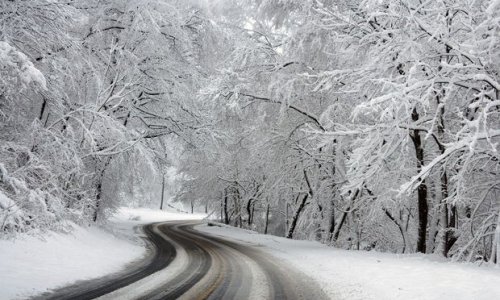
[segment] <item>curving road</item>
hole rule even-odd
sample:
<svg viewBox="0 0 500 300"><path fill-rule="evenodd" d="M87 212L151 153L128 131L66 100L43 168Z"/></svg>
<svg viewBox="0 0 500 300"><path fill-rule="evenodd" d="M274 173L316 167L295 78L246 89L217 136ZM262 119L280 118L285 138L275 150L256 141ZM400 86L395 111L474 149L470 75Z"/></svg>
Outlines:
<svg viewBox="0 0 500 300"><path fill-rule="evenodd" d="M184 221L158 223L145 226L144 232L150 244L151 255L141 261L131 264L122 272L93 280L80 282L40 296L36 299L143 299L327 299L316 284L302 274L284 265L274 258L267 255L255 247L243 245L196 231L192 228L201 222Z"/></svg>

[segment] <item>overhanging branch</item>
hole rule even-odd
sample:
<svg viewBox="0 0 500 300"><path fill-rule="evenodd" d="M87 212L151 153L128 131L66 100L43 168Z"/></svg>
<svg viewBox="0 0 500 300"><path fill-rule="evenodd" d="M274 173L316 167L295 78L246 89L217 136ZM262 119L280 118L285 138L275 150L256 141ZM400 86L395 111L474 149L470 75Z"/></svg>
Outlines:
<svg viewBox="0 0 500 300"><path fill-rule="evenodd" d="M289 108L305 116L313 122L320 130L324 132L326 131L325 129L319 121L319 120L316 116L311 113L310 113L303 109L292 104L287 104L285 105ZM282 101L278 100L273 100L269 98L252 95L243 93L239 93L239 95L240 95L257 100L270 103L285 104Z"/></svg>

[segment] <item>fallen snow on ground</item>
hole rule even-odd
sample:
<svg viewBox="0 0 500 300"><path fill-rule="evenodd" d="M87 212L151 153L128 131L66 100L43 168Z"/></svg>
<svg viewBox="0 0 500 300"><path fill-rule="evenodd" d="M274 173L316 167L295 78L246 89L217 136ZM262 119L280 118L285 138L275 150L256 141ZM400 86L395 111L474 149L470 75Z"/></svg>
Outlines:
<svg viewBox="0 0 500 300"><path fill-rule="evenodd" d="M127 264L144 256L146 252L143 242L137 235L137 225L170 220L202 219L203 215L195 215L146 209L121 208L106 226L86 228L72 224L73 231L69 234L50 232L41 237L23 236L15 240L0 240L0 299L17 299L31 296L81 280L95 278L121 270Z"/></svg>
<svg viewBox="0 0 500 300"><path fill-rule="evenodd" d="M0 241L0 280L2 287L0 291L0 299L23 298L44 291L48 288L52 288L81 279L88 279L119 270L123 265L144 255L145 251L140 245L132 244L98 228L85 228L73 225L74 229L71 234L50 232L42 241L39 237L25 237L12 241Z"/></svg>
<svg viewBox="0 0 500 300"><path fill-rule="evenodd" d="M247 244L254 245L294 266L318 282L326 293L333 299L382 299L386 300L399 299L452 300L470 299L481 300L500 299L500 269L496 268L454 263L423 255L399 255L369 252L339 250L315 242L291 240L234 228L202 225L196 229L219 236L230 238ZM0 299L24 298L80 280L99 277L122 269L124 265L145 255L145 249L137 231L137 225L170 220L200 219L205 216L145 209L122 208L111 220L109 224L102 228L85 228L74 225L74 229L71 234L51 232L42 239L35 237L23 237L13 241L0 240Z"/></svg>
<svg viewBox="0 0 500 300"><path fill-rule="evenodd" d="M500 267L482 267L460 263L454 263L433 257L422 255L399 255L373 252L340 250L315 242L291 240L274 236L258 234L254 232L225 226L215 226L199 225L196 229L222 237L225 237L255 246L291 264L318 282L324 291L333 299L365 300L372 299L397 300L395 299L430 300L487 300L500 299Z"/></svg>
<svg viewBox="0 0 500 300"><path fill-rule="evenodd" d="M112 223L126 223L138 225L139 224L146 224L155 222L159 222L173 220L199 220L203 219L207 215L203 214L192 214L181 212L172 212L173 209L165 210L160 210L144 208L133 208L122 207L118 211L111 219Z"/></svg>

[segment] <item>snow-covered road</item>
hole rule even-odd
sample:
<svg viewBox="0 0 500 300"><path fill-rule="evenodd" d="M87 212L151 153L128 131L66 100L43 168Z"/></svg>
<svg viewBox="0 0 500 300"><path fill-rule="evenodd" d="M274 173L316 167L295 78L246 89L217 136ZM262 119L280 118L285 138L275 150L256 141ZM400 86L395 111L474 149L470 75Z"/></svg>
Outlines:
<svg viewBox="0 0 500 300"><path fill-rule="evenodd" d="M113 276L85 282L80 282L36 299L94 299L98 297L105 299L319 299L327 299L314 282L292 268L280 263L254 247L238 244L193 230L193 225L199 225L200 221L170 221L145 226L145 232L153 246L152 257L147 257L144 262L129 266L128 269Z"/></svg>
<svg viewBox="0 0 500 300"><path fill-rule="evenodd" d="M101 226L86 227L68 223L66 228L72 228L70 232L58 231L40 232L39 234L21 235L13 240L0 240L0 299L26 299L76 282L95 279L124 270L129 264L142 259L147 255L147 249L138 228L150 223L164 221L193 219L198 220L202 219L205 215L194 215L169 211L163 211L147 209L125 208L120 209L110 222Z"/></svg>
<svg viewBox="0 0 500 300"><path fill-rule="evenodd" d="M253 231L240 229L218 223L217 226L200 225L194 228L197 230L261 249L269 255L300 270L317 282L325 293L332 299L361 300L398 300L402 299L413 300L487 300L500 299L500 270L497 266L472 264L453 262L441 257L421 254L404 254L382 253L374 251L349 251L327 246L318 242L294 240L268 235L259 234Z"/></svg>
<svg viewBox="0 0 500 300"><path fill-rule="evenodd" d="M166 242L172 249L163 251L164 261L156 265L158 271L136 277L125 284L108 287L101 299L173 298L183 295L186 299L205 293L211 293L213 299L228 298L247 298L254 299L277 298L277 294L289 298L305 295L310 299L318 299L324 295L331 299L420 299L431 300L500 299L500 270L496 267L456 263L426 255L400 255L360 251L343 251L314 242L291 240L212 223L212 227L198 220L204 217L150 210L122 209L107 228L86 228L76 227L72 234L50 233L43 241L33 238L25 238L15 241L0 241L0 299L24 299L49 291L65 291L62 286L73 285L73 292L86 288L84 282L100 282L105 287L110 281L95 278L115 279L139 269L141 262L146 264L155 252L148 251L140 242L144 234L137 230L147 224L168 221L167 225L150 227L150 232ZM179 221L190 217L196 221ZM200 224L191 229L194 223Z"/></svg>

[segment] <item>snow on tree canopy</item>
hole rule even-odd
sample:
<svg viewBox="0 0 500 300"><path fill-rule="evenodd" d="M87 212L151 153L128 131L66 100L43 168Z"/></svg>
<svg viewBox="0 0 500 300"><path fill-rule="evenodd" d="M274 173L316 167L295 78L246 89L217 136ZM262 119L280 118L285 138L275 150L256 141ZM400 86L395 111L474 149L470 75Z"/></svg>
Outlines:
<svg viewBox="0 0 500 300"><path fill-rule="evenodd" d="M46 80L42 73L36 68L26 55L18 51L8 43L0 40L0 65L2 74L12 78L11 80L17 77L19 83L24 87L28 86L32 82L39 84L44 90L47 90Z"/></svg>

